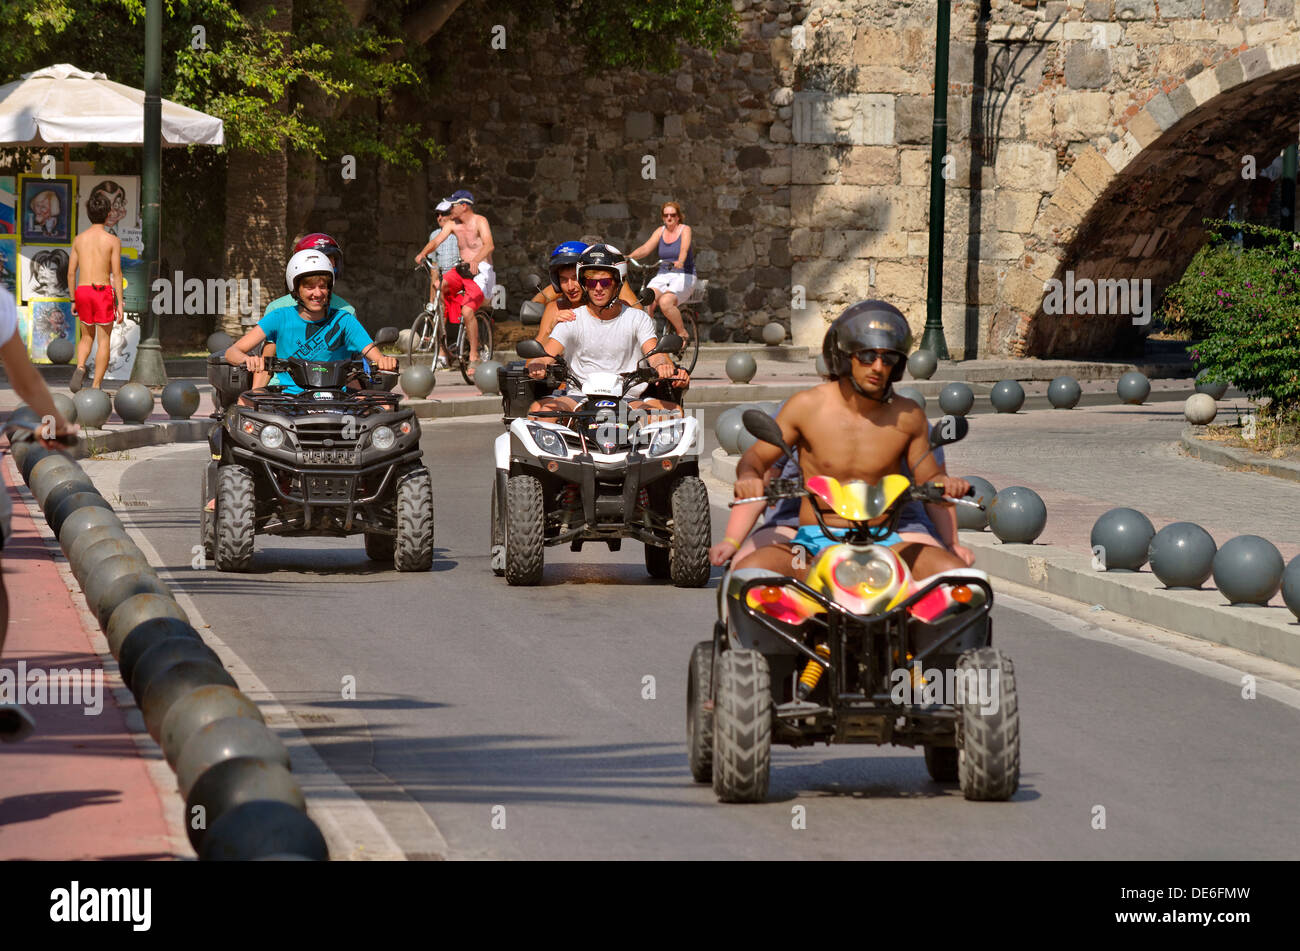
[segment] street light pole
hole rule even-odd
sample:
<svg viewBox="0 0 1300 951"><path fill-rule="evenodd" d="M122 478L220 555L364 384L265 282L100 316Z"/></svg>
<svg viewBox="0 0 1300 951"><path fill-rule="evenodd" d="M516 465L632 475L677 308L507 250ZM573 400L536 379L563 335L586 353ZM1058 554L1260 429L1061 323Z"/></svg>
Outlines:
<svg viewBox="0 0 1300 951"><path fill-rule="evenodd" d="M159 275L161 136L161 27L163 14L161 0L146 0L145 35L145 86L141 188L144 273L150 290ZM168 382L159 339L159 319L152 306L149 293L142 317L141 338L130 380L152 387L162 387Z"/></svg>
<svg viewBox="0 0 1300 951"><path fill-rule="evenodd" d="M944 215L945 201L944 157L946 152L948 68L950 20L950 0L937 0L936 57L934 88L934 113L932 138L927 297L927 316L920 348L932 351L940 360L950 359L944 334L942 315Z"/></svg>

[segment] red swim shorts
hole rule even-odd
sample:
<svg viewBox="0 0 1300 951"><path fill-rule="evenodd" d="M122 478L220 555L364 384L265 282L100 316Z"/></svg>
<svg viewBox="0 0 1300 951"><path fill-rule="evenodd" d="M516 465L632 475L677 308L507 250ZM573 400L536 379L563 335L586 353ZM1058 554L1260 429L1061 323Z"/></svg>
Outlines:
<svg viewBox="0 0 1300 951"><path fill-rule="evenodd" d="M111 286L106 284L89 284L76 287L74 296L78 319L83 323L91 325L98 324L110 324L114 321L115 295Z"/></svg>
<svg viewBox="0 0 1300 951"><path fill-rule="evenodd" d="M461 318L461 306L467 306L476 311L484 302L484 294L475 281L463 278L456 271L452 270L443 274L443 288L448 322L459 323Z"/></svg>

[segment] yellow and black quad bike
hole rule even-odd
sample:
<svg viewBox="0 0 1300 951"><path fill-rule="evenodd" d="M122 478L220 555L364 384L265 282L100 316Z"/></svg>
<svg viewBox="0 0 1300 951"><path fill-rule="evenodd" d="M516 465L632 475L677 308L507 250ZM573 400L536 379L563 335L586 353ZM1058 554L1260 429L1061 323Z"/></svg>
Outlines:
<svg viewBox="0 0 1300 951"><path fill-rule="evenodd" d="M902 475L888 475L877 485L822 476L771 481L764 500L810 497L822 529L844 540L819 552L809 565L806 581L755 568L728 571L719 588L719 616L712 639L695 645L688 672L687 731L690 767L696 782L711 782L723 802L759 802L768 796L771 744L862 743L923 747L928 771L936 782L957 782L968 800L1009 800L1019 782L1019 718L1012 660L991 646L992 587L985 572L963 567L916 581L900 558L880 541L894 531L908 500L979 505L976 501L945 497L940 483L914 485ZM760 412L747 410L742 419L750 433L792 455L773 419ZM968 429L965 419L949 418L952 424L933 427L931 442L935 447L959 440ZM827 527L823 513L837 514L849 527Z"/></svg>

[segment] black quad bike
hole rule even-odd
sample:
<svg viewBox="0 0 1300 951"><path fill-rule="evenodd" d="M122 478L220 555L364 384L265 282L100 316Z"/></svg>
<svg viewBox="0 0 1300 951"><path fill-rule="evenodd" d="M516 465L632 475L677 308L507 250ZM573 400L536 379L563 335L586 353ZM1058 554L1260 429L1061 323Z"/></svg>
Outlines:
<svg viewBox="0 0 1300 951"><path fill-rule="evenodd" d="M889 475L876 485L822 477L771 480L765 499L810 498L824 532L827 528L823 512L836 514L850 525L847 534L812 558L805 581L756 568L730 570L719 588L719 616L712 640L695 645L688 669L687 732L690 768L695 781L712 782L715 795L723 802L758 802L768 796L771 743L799 746L820 742L887 744L924 748L927 770L935 781L957 781L969 800L1007 800L1019 783L1019 716L1013 663L991 644L992 589L986 573L965 567L915 581L901 558L879 542L895 529L906 501L978 503L944 497L941 484L914 485L902 475ZM752 434L791 455L774 420L759 411L746 411L742 422ZM949 417L955 425L933 428L932 446L953 442L965 435L965 421Z"/></svg>
<svg viewBox="0 0 1300 951"><path fill-rule="evenodd" d="M400 407L400 398L390 392L397 374L366 371L361 359L337 361L267 358L267 372L287 372L304 391L290 394L275 386L247 393L252 407L236 405L250 383L248 371L226 364L223 353L209 356L209 379L217 389L221 423L210 435L211 459L203 474L202 540L206 556L222 571L246 571L252 564L255 534L340 537L363 533L367 555L373 560L393 563L398 571L431 570L434 539L434 511L431 473L421 462L420 425L412 409ZM380 345L397 339L397 330L385 327L375 338ZM207 502L215 497L215 510L208 511Z"/></svg>
<svg viewBox="0 0 1300 951"><path fill-rule="evenodd" d="M645 395L679 399L651 366L643 365L628 373L599 373L582 382L584 401L575 411L515 416L494 445L496 468L491 511L491 569L512 585L535 585L542 579L545 547L567 543L578 552L586 542L601 542L618 552L625 537L644 543L646 567L652 578L669 578L680 587L700 587L709 581L710 510L707 491L698 471L699 420L690 415L648 423L639 411L629 411L628 390L639 383L651 383ZM528 397L511 373L527 375L522 363L502 369L506 404L518 389L520 403ZM539 342L525 339L517 345L518 355L529 360L547 355ZM683 341L675 335L666 335L641 363L654 353L677 353ZM562 357L551 367L552 381L571 381ZM526 404L513 412L527 413Z"/></svg>

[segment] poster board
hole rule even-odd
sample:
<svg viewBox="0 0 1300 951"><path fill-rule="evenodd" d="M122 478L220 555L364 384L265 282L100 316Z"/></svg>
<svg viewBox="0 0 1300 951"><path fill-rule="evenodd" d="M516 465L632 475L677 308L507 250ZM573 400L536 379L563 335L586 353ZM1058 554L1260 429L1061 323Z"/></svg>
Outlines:
<svg viewBox="0 0 1300 951"><path fill-rule="evenodd" d="M16 183L14 176L0 176L0 236L7 235L16 235L17 229L17 221L15 213L16 205L15 189Z"/></svg>
<svg viewBox="0 0 1300 951"><path fill-rule="evenodd" d="M59 176L48 178L38 175L23 174L18 176L18 201L16 212L19 222L19 235L21 244L70 245L73 239L76 220L74 210L76 198L76 176Z"/></svg>
<svg viewBox="0 0 1300 951"><path fill-rule="evenodd" d="M19 266L20 266L16 236L12 234L6 234L0 233L0 286L6 289L14 296L15 302L19 301L17 284Z"/></svg>
<svg viewBox="0 0 1300 951"><path fill-rule="evenodd" d="M77 322L72 313L72 302L68 300L35 298L30 303L30 336L28 352L33 363L50 364L45 350L52 340L61 337L76 342Z"/></svg>
<svg viewBox="0 0 1300 951"><path fill-rule="evenodd" d="M120 239L124 248L128 247L143 251L140 196L141 192L140 176L115 175L84 175L79 177L77 183L78 200L77 233L82 233L92 225L86 213L87 203L94 194L101 193L110 201L111 210L104 224L106 230Z"/></svg>
<svg viewBox="0 0 1300 951"><path fill-rule="evenodd" d="M121 323L114 323L111 333L108 358L109 362L104 379L108 381L121 382L129 382L139 346L141 331L140 316L128 313ZM93 379L95 360L99 355L98 336L96 335L91 354L87 361L88 375ZM122 250L123 270L126 271L126 261L137 259L138 253L134 248L128 248L124 246ZM91 332L85 326L79 326L79 333Z"/></svg>
<svg viewBox="0 0 1300 951"><path fill-rule="evenodd" d="M72 299L72 294L69 285L68 267L70 258L70 247L32 244L24 242L19 249L19 287L21 292L20 303L29 303L38 298Z"/></svg>
<svg viewBox="0 0 1300 951"><path fill-rule="evenodd" d="M31 336L31 321L30 308L25 306L18 306L18 333L23 343L25 348L29 348Z"/></svg>

